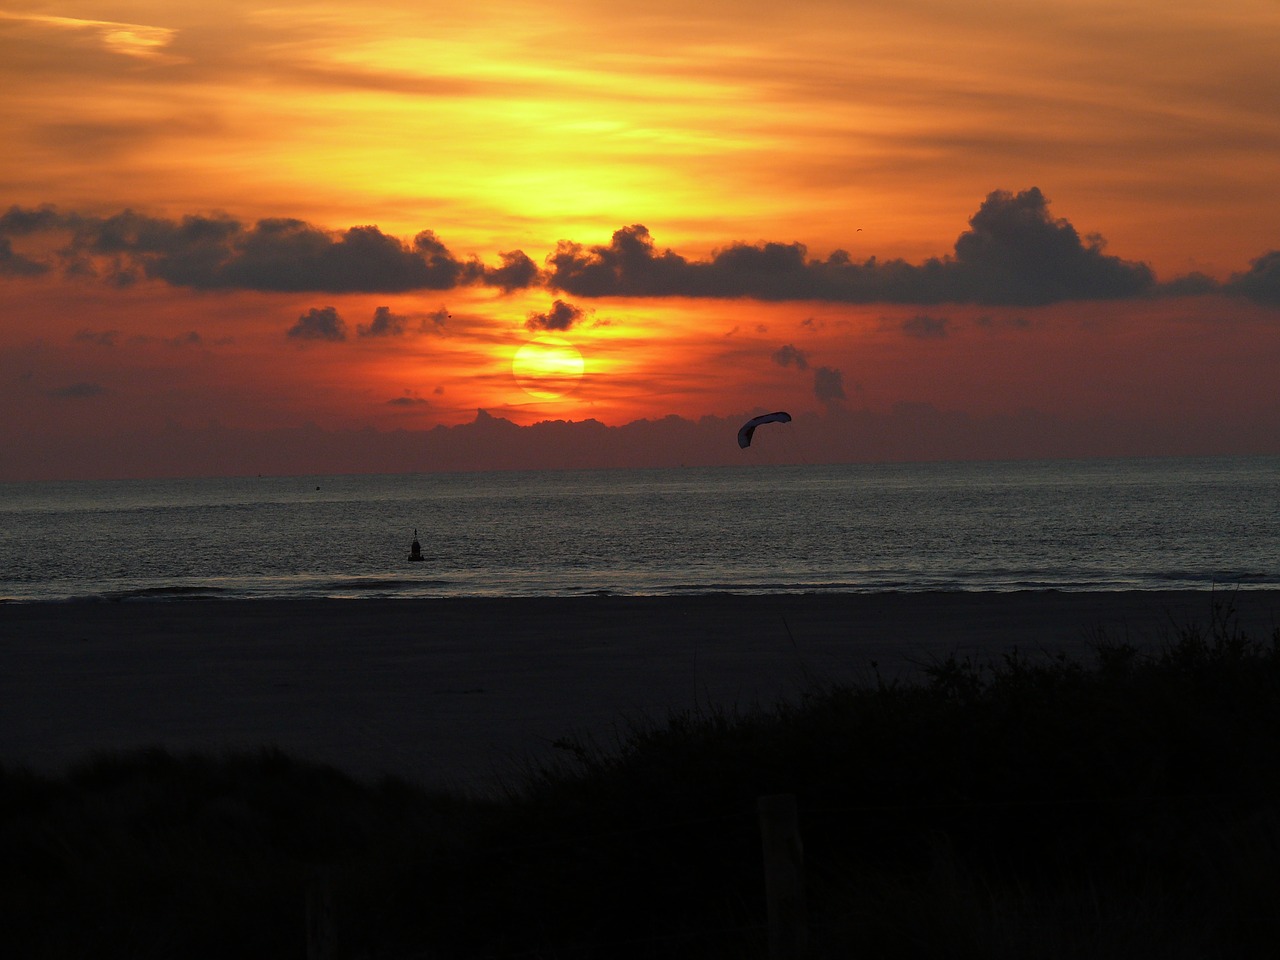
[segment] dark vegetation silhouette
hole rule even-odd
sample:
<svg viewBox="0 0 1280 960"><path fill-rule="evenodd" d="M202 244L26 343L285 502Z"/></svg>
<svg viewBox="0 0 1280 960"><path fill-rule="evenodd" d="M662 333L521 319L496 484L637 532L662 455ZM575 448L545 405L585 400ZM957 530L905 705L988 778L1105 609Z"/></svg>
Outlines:
<svg viewBox="0 0 1280 960"><path fill-rule="evenodd" d="M1280 942L1280 762L1280 631L1258 643L1235 628L1229 605L1215 604L1209 624L1181 627L1150 649L1100 634L1088 662L1014 650L988 663L954 657L924 664L920 681L813 687L797 701L732 712L707 708L629 727L610 744L561 740L559 762L531 769L494 796L431 792L392 778L369 784L268 750L249 755L174 755L158 751L92 758L57 778L18 769L0 770L0 953L13 957L305 957L307 893L321 887L332 906L333 956L358 958L601 957L764 957L767 952L757 797L782 792L797 796L807 873L812 957L1270 958Z"/></svg>

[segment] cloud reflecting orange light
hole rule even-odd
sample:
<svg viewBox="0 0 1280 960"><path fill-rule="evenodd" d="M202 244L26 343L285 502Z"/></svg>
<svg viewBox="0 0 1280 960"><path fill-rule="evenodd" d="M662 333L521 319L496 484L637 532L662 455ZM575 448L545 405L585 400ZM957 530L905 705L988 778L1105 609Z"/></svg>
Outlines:
<svg viewBox="0 0 1280 960"><path fill-rule="evenodd" d="M480 409L520 424L593 418L617 428L637 419L724 417L780 405L802 414L907 423L921 409L995 435L994 416L1085 437L1097 424L1118 423L1110 450L1149 449L1132 438L1186 434L1211 452L1224 424L1241 423L1234 449L1280 433L1272 380L1280 362L1278 194L1274 188L1280 74L1273 63L1280 7L1256 0L965 4L942 0L873 8L828 0L789 4L654 1L625 11L582 0L486 0L447 10L399 0L369 5L235 0L210 9L141 0L127 5L47 2L0 14L0 216L0 403L21 413L0 429L0 447L41 451L65 466L84 437L230 430L421 431L472 423ZM517 351L540 335L565 339L585 360L576 388L556 396L532 396L511 372ZM963 261L957 240L985 210L990 221ZM46 203L58 211L56 230L30 226ZM971 441L939 451L1003 449ZM28 469L11 455L0 478ZM1053 207L1025 202L1037 186Z"/></svg>

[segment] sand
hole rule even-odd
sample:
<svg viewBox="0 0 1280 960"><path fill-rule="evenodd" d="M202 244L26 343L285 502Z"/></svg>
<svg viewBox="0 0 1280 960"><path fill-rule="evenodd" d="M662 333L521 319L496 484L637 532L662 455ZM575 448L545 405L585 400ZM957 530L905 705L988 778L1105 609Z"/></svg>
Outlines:
<svg viewBox="0 0 1280 960"><path fill-rule="evenodd" d="M923 663L955 653L985 659L1016 648L1031 655L1062 650L1084 657L1098 635L1156 645L1190 622L1208 625L1215 601L1234 605L1240 626L1253 638L1267 641L1280 623L1280 591L1235 592L1004 593L1000 594L916 593L855 595L529 598L525 599L182 601L120 603L0 604L0 763L55 772L95 752L161 746L174 751L255 749L267 745L368 778L388 773L431 786L483 791L556 754L557 738L586 735L606 746L631 723L661 720L672 710L743 707L795 697L808 681L908 677Z"/></svg>

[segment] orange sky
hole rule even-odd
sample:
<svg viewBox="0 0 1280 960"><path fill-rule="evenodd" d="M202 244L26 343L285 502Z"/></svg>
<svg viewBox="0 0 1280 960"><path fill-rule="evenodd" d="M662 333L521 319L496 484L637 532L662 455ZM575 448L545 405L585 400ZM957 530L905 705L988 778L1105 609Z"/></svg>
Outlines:
<svg viewBox="0 0 1280 960"><path fill-rule="evenodd" d="M785 408L796 414L793 459L1280 452L1280 191L1277 187L1280 7L1271 0L1124 2L1113 0L907 0L901 3L651 2L629 11L587 2L482 1L443 10L416 2L175 5L158 1L17 3L0 17L0 368L0 479L413 469L591 464L592 434L526 463L483 430L476 411L520 425L593 419L612 428L677 416L690 424L687 448L637 428L628 462L698 461L694 423L712 438L753 410ZM583 356L581 380L538 390L536 365L513 375L515 353L538 336L558 338ZM740 462L732 442L704 462Z"/></svg>

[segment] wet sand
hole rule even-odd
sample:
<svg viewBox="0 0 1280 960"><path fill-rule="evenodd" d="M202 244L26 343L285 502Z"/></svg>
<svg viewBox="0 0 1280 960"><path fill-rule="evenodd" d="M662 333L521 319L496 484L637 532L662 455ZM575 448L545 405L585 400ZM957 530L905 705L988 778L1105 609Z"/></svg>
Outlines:
<svg viewBox="0 0 1280 960"><path fill-rule="evenodd" d="M1267 641L1280 623L1280 591L987 594L921 593L853 595L529 598L525 599L184 601L122 603L0 604L0 763L56 771L94 752L160 746L176 751L277 747L294 756L331 764L364 778L389 773L429 785L481 790L534 761L554 756L557 737L585 734L606 745L630 723L662 719L669 711L700 707L744 707L794 696L810 681L908 677L923 663L955 653L986 660L1016 647L1029 655L1062 650L1083 656L1099 635L1157 645L1191 622L1208 626L1215 602L1234 606L1239 624L1252 638Z"/></svg>

